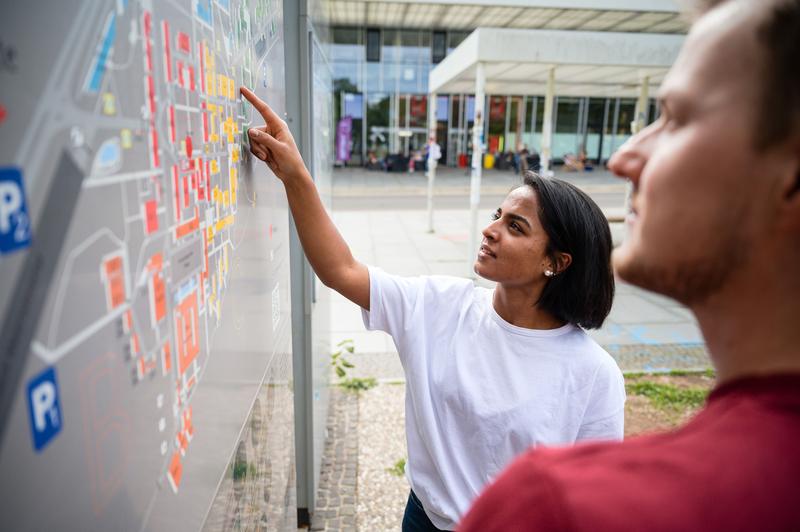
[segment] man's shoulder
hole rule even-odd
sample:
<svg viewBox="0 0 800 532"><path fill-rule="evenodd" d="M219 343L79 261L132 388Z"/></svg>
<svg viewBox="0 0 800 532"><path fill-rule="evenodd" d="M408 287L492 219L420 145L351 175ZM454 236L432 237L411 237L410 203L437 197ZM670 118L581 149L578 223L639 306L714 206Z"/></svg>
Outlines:
<svg viewBox="0 0 800 532"><path fill-rule="evenodd" d="M778 416L771 419L760 409L749 412L747 404L728 401L703 410L693 421L681 428L667 433L633 438L620 443L589 443L561 449L540 449L526 453L513 463L485 495L493 498L488 505L477 502L475 523L483 523L492 512L491 507L505 497L521 499L520 504L507 514L506 528L515 522L563 521L565 530L681 530L758 528L756 522L766 530L779 530L793 523L800 525L800 508L791 502L800 491L800 460L790 450L797 440L799 423L793 416ZM504 528L466 527L466 530L500 530ZM540 483L535 490L529 486Z"/></svg>

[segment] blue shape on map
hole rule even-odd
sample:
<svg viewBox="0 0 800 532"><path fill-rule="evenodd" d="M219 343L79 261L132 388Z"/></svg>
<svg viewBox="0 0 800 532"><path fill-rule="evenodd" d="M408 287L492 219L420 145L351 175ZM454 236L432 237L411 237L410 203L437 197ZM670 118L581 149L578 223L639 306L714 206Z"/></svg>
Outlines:
<svg viewBox="0 0 800 532"><path fill-rule="evenodd" d="M31 432L35 451L39 452L55 437L59 434L63 426L55 368L49 367L29 381L27 388L27 397Z"/></svg>
<svg viewBox="0 0 800 532"><path fill-rule="evenodd" d="M209 25L213 25L213 20L212 15L211 4L210 0L198 0L196 6L196 11L199 18Z"/></svg>
<svg viewBox="0 0 800 532"><path fill-rule="evenodd" d="M100 90L102 79L106 69L106 63L112 46L114 42L116 30L116 14L110 14L110 20L107 24L100 51L95 59L90 79L87 87L87 91L96 93Z"/></svg>
<svg viewBox="0 0 800 532"><path fill-rule="evenodd" d="M25 194L21 170L16 167L1 167L0 172L0 255L28 247L31 241L31 226L26 203Z"/></svg>
<svg viewBox="0 0 800 532"><path fill-rule="evenodd" d="M107 142L102 145L98 155L99 164L103 167L113 166L120 160L121 154L119 142Z"/></svg>

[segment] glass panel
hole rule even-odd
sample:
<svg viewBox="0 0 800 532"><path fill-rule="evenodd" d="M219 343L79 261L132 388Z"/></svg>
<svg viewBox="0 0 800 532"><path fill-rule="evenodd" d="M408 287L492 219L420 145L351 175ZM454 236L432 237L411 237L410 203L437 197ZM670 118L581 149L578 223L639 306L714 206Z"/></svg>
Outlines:
<svg viewBox="0 0 800 532"><path fill-rule="evenodd" d="M427 116L427 96L423 95L411 95L409 103L409 127L422 128L426 128Z"/></svg>
<svg viewBox="0 0 800 532"><path fill-rule="evenodd" d="M601 157L600 151L601 133L603 133L603 122L606 99L602 98L590 98L588 108L587 127L585 141L586 158L596 160ZM602 141L606 142L609 140L605 139Z"/></svg>
<svg viewBox="0 0 800 532"><path fill-rule="evenodd" d="M437 121L447 121L448 101L448 96L438 96L436 105L437 117Z"/></svg>
<svg viewBox="0 0 800 532"><path fill-rule="evenodd" d="M449 31L448 34L448 54L460 44L471 32L465 31Z"/></svg>
<svg viewBox="0 0 800 532"><path fill-rule="evenodd" d="M373 62L377 62L381 61L381 31L376 29L371 29L366 31L366 43L367 61Z"/></svg>
<svg viewBox="0 0 800 532"><path fill-rule="evenodd" d="M359 64L355 62L342 62L333 62L332 74L334 81L334 90L342 90L350 92L358 92L360 88Z"/></svg>
<svg viewBox="0 0 800 532"><path fill-rule="evenodd" d="M401 60L400 31L385 29L383 31L382 42L383 52L382 59L385 63L392 62L398 62Z"/></svg>
<svg viewBox="0 0 800 532"><path fill-rule="evenodd" d="M535 130L536 133L541 134L543 127L544 106L544 102L545 98L541 96L537 98L537 100Z"/></svg>
<svg viewBox="0 0 800 532"><path fill-rule="evenodd" d="M366 72L365 83L367 92L378 92L383 90L382 75L382 63L366 63Z"/></svg>
<svg viewBox="0 0 800 532"><path fill-rule="evenodd" d="M578 131L578 123L580 102L580 98L559 97L557 101L557 112L555 130L553 137L552 150L552 156L555 158L561 158L570 153L576 153L577 149L576 135Z"/></svg>
<svg viewBox="0 0 800 532"><path fill-rule="evenodd" d="M367 144L369 151L374 152L379 159L383 158L388 153L390 102L389 94L379 93L368 94L367 113Z"/></svg>
<svg viewBox="0 0 800 532"><path fill-rule="evenodd" d="M344 96L344 116L349 116L354 119L359 119L363 118L363 97L361 94L345 93Z"/></svg>
<svg viewBox="0 0 800 532"><path fill-rule="evenodd" d="M528 133L532 132L532 123L534 108L534 97L528 97L526 103L526 108L525 119L523 129L523 133Z"/></svg>

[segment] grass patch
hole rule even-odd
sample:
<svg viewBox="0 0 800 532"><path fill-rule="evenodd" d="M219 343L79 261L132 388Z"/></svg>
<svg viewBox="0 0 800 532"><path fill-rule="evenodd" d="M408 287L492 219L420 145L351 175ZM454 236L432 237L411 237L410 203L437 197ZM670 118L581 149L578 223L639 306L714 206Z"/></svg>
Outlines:
<svg viewBox="0 0 800 532"><path fill-rule="evenodd" d="M714 370L711 368L707 368L709 369L699 371L695 370L679 370L675 369L670 371L668 374L671 376L704 376L710 378L715 378L716 375Z"/></svg>
<svg viewBox="0 0 800 532"><path fill-rule="evenodd" d="M680 410L690 408L696 408L702 406L706 399L709 391L703 389L691 388L682 389L671 385L645 381L626 384L626 391L630 394L648 397L655 407L663 409Z"/></svg>
<svg viewBox="0 0 800 532"><path fill-rule="evenodd" d="M340 382L339 385L348 390L353 391L366 391L378 385L377 381L374 377L359 378L355 377L353 378L345 379Z"/></svg>
<svg viewBox="0 0 800 532"><path fill-rule="evenodd" d="M634 379L642 377L651 376L666 375L675 377L696 376L704 376L710 378L715 378L716 376L714 369L710 368L703 370L688 370L674 369L667 372L642 372L640 371L624 372L623 375L625 379Z"/></svg>
<svg viewBox="0 0 800 532"><path fill-rule="evenodd" d="M401 458L391 467L386 469L387 472L395 476L400 477L404 476L404 472L406 463L406 458Z"/></svg>

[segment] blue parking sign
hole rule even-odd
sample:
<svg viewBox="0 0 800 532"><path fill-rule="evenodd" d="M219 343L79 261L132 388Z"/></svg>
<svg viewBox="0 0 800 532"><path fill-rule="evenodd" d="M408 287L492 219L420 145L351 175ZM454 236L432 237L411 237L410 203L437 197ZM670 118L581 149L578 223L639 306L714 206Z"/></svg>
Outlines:
<svg viewBox="0 0 800 532"><path fill-rule="evenodd" d="M62 430L63 422L58 395L58 385L54 367L49 367L28 382L27 393L30 423L35 451L39 452Z"/></svg>
<svg viewBox="0 0 800 532"><path fill-rule="evenodd" d="M22 177L22 173L18 167L0 167L0 255L28 247L31 240L31 226L26 204L25 194Z"/></svg>

